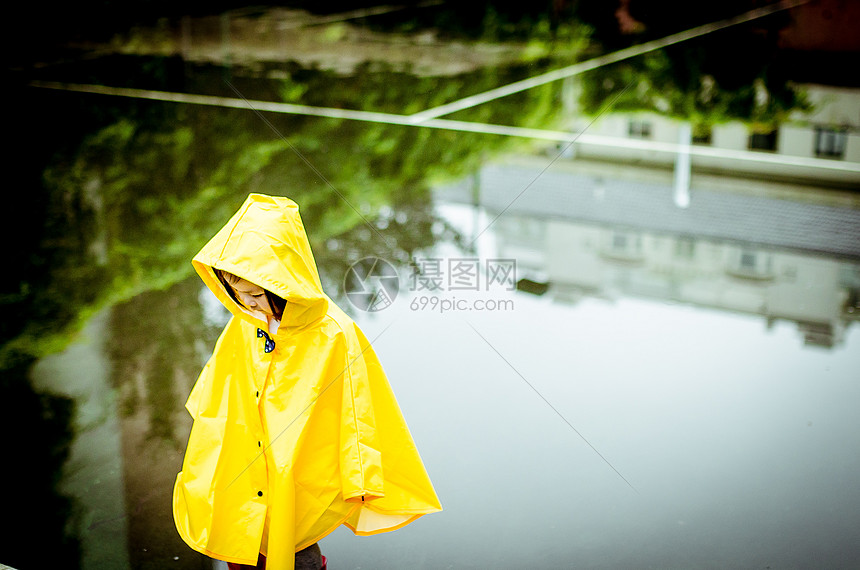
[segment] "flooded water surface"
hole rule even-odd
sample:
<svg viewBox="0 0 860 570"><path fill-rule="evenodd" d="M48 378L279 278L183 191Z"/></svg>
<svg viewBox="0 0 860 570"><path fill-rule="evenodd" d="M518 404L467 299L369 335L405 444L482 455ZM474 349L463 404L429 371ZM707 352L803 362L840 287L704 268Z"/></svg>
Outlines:
<svg viewBox="0 0 860 570"><path fill-rule="evenodd" d="M848 62L859 49L824 10L853 10L838 2L760 13L741 1L697 16L659 18L624 1L609 12L557 3L556 10L455 9L441 2L398 7L340 4L322 13L303 6L176 10L100 29L100 20L37 45L37 34L9 66L15 107L10 126L15 154L4 228L11 264L2 291L3 520L0 562L16 568L213 568L213 561L185 546L174 528L170 501L191 425L185 401L229 315L194 273L189 261L252 192L288 196L299 204L326 293L359 323L380 357L444 509L393 533L357 538L343 526L320 542L331 568L854 568L860 565L860 417L855 410L860 399L860 90L849 79L828 76L809 37L821 37L835 61ZM354 263L370 258L385 261L394 273L374 281L372 298L356 293ZM729 25L724 19L741 14L748 23Z"/></svg>

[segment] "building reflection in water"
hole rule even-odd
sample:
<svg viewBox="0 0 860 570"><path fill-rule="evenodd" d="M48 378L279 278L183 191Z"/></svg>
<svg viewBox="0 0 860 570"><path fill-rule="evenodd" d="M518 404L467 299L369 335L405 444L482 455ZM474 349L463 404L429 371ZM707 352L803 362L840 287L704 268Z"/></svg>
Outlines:
<svg viewBox="0 0 860 570"><path fill-rule="evenodd" d="M536 291L561 301L574 302L586 296L613 299L623 295L761 316L770 327L777 320L795 321L805 344L827 347L839 346L846 328L858 318L860 304L860 211L834 191L821 189L798 198L793 185L698 175L693 178L690 203L683 208L674 203L672 173L642 167L582 160L557 162L546 172L547 158L518 158L484 167L474 178L437 190L438 200L474 205L485 210L488 223L502 213L492 224L492 250L484 255L516 259L521 289Z"/></svg>

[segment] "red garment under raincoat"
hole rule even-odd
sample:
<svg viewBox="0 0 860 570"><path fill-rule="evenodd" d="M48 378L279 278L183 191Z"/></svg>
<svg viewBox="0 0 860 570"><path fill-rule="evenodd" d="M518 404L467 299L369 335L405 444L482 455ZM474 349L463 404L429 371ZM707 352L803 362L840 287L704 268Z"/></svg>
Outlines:
<svg viewBox="0 0 860 570"><path fill-rule="evenodd" d="M185 404L194 420L181 473L176 478L172 510L179 534L191 548L220 560L254 565L261 551L266 557L269 570L292 569L294 552L313 544L343 523L360 536L395 530L426 514L442 510L377 356L357 325L324 294L296 203L284 198L252 194L239 210L192 261L202 280L233 314ZM265 315L244 308L232 300L212 268L226 270L287 300L280 326L270 335Z"/></svg>

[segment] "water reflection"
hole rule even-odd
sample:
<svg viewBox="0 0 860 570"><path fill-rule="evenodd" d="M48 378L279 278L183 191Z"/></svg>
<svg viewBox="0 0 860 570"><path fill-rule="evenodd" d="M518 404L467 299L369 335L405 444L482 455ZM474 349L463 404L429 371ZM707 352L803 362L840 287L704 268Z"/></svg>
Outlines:
<svg viewBox="0 0 860 570"><path fill-rule="evenodd" d="M382 537L369 548L336 536L328 543L339 560L369 567L563 565L579 554L590 566L636 565L636 556L615 546L637 543L656 566L705 564L696 549L713 549L708 531L724 531L733 519L693 489L708 467L745 490L768 478L738 479L729 466L761 472L783 485L755 504L773 517L787 510L814 512L820 540L841 541L857 498L846 492L841 507L824 488L842 489L855 462L833 450L837 441L855 450L851 373L857 366L856 316L860 310L857 196L833 188L857 189L857 135L842 123L855 120L856 91L828 87L800 90L786 81L784 64L771 74L773 39L746 29L735 46L769 45L734 76L736 57L703 43L517 94L459 112L453 118L478 123L565 131L563 142L588 127L576 143L534 153L529 139L310 117L260 115L241 110L21 89L11 129L22 150L23 191L10 193L7 209L29 228L24 240L17 224L4 223L6 242L15 244L2 294L3 415L30 437L4 449L38 474L3 469L6 489L27 489L15 511L51 513L50 517L4 519L18 526L1 533L27 551L36 549L19 532L38 523L65 567L199 567L206 562L178 541L170 516L170 491L191 422L182 405L225 317L203 297L188 260L252 190L288 195L301 204L325 288L344 309L353 310L340 285L348 264L371 253L406 268L414 258L437 250L517 259L520 282L516 312L473 319L526 376L561 380L538 388L589 434L648 495L650 515L620 496L598 460L568 447L570 439L506 382L511 371L464 331L408 312L408 298L375 320L357 313L367 327L396 314L408 326L379 345L449 514L405 536ZM74 45L93 52L41 50L40 66L23 67L24 77L235 97L226 80L246 98L399 114L417 113L647 38L637 35L608 38L595 17L596 35L575 20L523 6L511 12L434 7L375 17L266 9L203 17L174 14L160 25ZM760 384L698 346L679 354L685 333L765 370ZM679 201L670 169L679 139L690 148ZM635 85L598 124L586 116L630 82ZM572 347L581 346L576 378L559 358ZM465 224L437 201L466 203ZM756 526L749 533L781 548L780 539ZM790 530L810 520L796 515L779 518ZM703 379L710 366L735 382ZM830 351L796 351L798 331L804 343ZM821 499L822 508L788 496L793 493ZM721 430L750 445L734 450ZM674 305L707 309L695 319ZM708 489L724 492L728 484L707 479ZM803 394L816 405L807 409L791 394ZM750 520L757 510L730 503ZM811 390L808 378L833 379ZM685 65L704 52L701 69ZM722 410L743 420L726 425ZM792 185L759 178L792 177ZM17 555L0 561L27 567ZM678 425L697 435L677 438ZM536 546L511 552L505 544ZM711 395L722 407L701 405ZM666 464L690 477L676 478Z"/></svg>
<svg viewBox="0 0 860 570"><path fill-rule="evenodd" d="M187 279L163 291L150 291L114 307L110 313L105 343L106 355L111 365L111 383L117 394L117 407L121 415L123 481L129 513L127 546L134 567L158 567L171 564L184 568L200 568L202 563L200 556L187 550L172 528L171 494L164 489L172 489L175 474L180 470L184 448L191 425L183 405L199 372L211 352L221 328L204 318L203 307L198 299L199 285L195 279Z"/></svg>
<svg viewBox="0 0 860 570"><path fill-rule="evenodd" d="M860 211L847 202L828 205L793 202L785 195L792 187L759 185L756 196L726 189L726 180L708 176L696 178L692 203L682 210L673 202L673 183L666 173L626 165L622 173L613 165L582 161L559 163L546 172L547 159L523 157L484 167L476 178L439 189L438 197L486 209L489 220L494 220L503 209L506 214L493 222L495 244L488 255L517 259L520 277L549 286L551 297L573 303L586 296L611 299L626 295L659 301L688 303L719 310L760 315L770 325L782 318L796 323L806 344L830 347L841 343L845 329L857 320L860 273ZM530 190L527 197L520 196L524 188Z"/></svg>

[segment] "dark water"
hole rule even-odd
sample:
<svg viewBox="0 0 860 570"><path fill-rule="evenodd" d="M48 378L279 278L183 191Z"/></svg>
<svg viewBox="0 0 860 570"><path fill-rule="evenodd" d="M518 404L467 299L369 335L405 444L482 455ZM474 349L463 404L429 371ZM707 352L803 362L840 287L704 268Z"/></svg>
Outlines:
<svg viewBox="0 0 860 570"><path fill-rule="evenodd" d="M189 260L252 191L286 195L300 203L327 293L358 320L379 353L445 509L395 533L360 539L341 528L321 543L332 568L586 567L591 568L849 568L860 564L858 490L860 340L855 322L860 308L860 169L854 124L835 128L825 121L850 115L860 97L848 84L822 87L838 102L823 110L817 92L794 88L812 72L776 38L792 21L780 17L520 92L443 117L481 127L405 125L399 118L730 14L708 14L630 36L619 34L610 13L455 11L438 6L372 15L332 8L328 14L275 10L165 12L133 29L92 26L33 47L10 63L14 191L7 192L5 234L10 266L2 290L3 510L0 562L19 568L209 568L212 563L183 545L173 527L169 501L191 423L183 404L224 323L225 314L192 273ZM387 260L400 272L399 292L386 309L369 313L352 304L342 285L350 263L369 255ZM699 148L731 150L715 157L693 152L690 184L680 195L676 152L612 143L649 132L654 143L675 145L678 123L689 124ZM36 80L230 98L215 105L56 89ZM253 111L259 100L389 114L370 120ZM750 152L746 136L778 127L777 146L763 160ZM730 68L716 47L747 47L745 66ZM498 126L536 129L529 137L492 134ZM741 146L724 142L742 131Z"/></svg>

